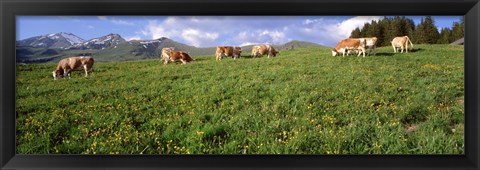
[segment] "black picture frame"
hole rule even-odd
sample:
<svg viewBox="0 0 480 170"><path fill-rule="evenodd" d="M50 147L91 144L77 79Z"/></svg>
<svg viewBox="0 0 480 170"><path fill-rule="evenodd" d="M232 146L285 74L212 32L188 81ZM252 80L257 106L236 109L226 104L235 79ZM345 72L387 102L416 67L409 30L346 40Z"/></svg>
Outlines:
<svg viewBox="0 0 480 170"><path fill-rule="evenodd" d="M202 1L192 0L0 0L0 38L0 76L0 169L57 169L76 168L80 169L105 168L140 169L375 169L455 169L470 170L479 169L480 165L479 132L480 127L479 112L479 76L480 26L479 22L480 8L479 0L329 0L206 0ZM461 155L160 155L156 156L150 155L145 156L141 155L21 155L15 154L15 38L16 22L14 17L18 15L196 15L382 15L465 15L465 21L465 150L465 154Z"/></svg>

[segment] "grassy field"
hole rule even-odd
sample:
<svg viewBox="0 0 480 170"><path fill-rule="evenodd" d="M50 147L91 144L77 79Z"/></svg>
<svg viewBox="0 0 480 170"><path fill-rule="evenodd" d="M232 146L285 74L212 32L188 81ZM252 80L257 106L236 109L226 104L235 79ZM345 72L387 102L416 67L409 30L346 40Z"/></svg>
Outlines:
<svg viewBox="0 0 480 170"><path fill-rule="evenodd" d="M393 54L391 47L377 48L377 56L357 57L332 57L329 48L298 49L283 51L277 58L241 58L235 61L230 58L215 62L214 56L196 58L195 62L185 65L176 64L162 65L159 60L149 60L125 62L96 62L91 76L85 78L81 72L76 72L71 79L53 80L51 73L56 64L17 65L16 102L17 153L22 154L238 154L464 154L464 61L463 46L435 45L415 45L415 50L407 54Z"/></svg>

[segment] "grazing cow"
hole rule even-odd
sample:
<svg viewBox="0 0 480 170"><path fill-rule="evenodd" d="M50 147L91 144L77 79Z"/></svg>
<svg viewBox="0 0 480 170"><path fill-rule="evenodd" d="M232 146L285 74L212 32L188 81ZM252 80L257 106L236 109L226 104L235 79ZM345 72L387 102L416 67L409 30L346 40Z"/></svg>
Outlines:
<svg viewBox="0 0 480 170"><path fill-rule="evenodd" d="M398 51L397 48L398 47L402 48L401 49L401 53L403 53L404 48L405 49L407 54L408 52L408 43L410 43L413 49L413 44L410 40L408 36L402 36L400 37L395 37L391 42L392 46L394 50L394 54L395 53Z"/></svg>
<svg viewBox="0 0 480 170"><path fill-rule="evenodd" d="M361 56L359 55L363 53L363 57L365 57L365 50L366 42L364 38L347 38L349 39L344 39L340 41L334 49L332 49L332 56L336 56L337 54L341 52L344 57L346 53L348 57L348 51L351 50L358 50L361 52L356 56Z"/></svg>
<svg viewBox="0 0 480 170"><path fill-rule="evenodd" d="M177 50L173 47L164 47L166 48L162 48L160 59L161 61L168 62L169 58L170 58L167 53L168 52L174 51Z"/></svg>
<svg viewBox="0 0 480 170"><path fill-rule="evenodd" d="M376 50L377 38L375 37L370 37L368 38L362 38L365 39L366 43L366 45L364 46L368 47L369 51L368 50L368 55L370 55L373 47L374 55L376 55ZM351 55L351 51L354 51L354 54L358 54L358 49L353 49L355 50L347 50L347 57L350 53Z"/></svg>
<svg viewBox="0 0 480 170"><path fill-rule="evenodd" d="M236 58L240 58L241 54L241 47L237 46L217 46L216 51L216 60L220 60L224 58L222 57L226 57L230 56L235 60Z"/></svg>
<svg viewBox="0 0 480 170"><path fill-rule="evenodd" d="M274 57L278 55L279 52L277 51L276 50L273 46L269 45L257 45L252 47L252 57L255 58L267 54L268 58L270 58L270 56Z"/></svg>
<svg viewBox="0 0 480 170"><path fill-rule="evenodd" d="M87 77L89 72L91 71L94 63L94 59L92 57L88 56L83 56L81 57L73 57L67 58L60 60L56 68L52 73L54 80L68 76L70 78L71 74L69 74L73 71L85 70L85 77Z"/></svg>
<svg viewBox="0 0 480 170"><path fill-rule="evenodd" d="M181 51L171 51L167 50L165 53L166 56L169 56L164 59L164 64L168 64L169 61L175 62L176 61L181 61L183 65L184 64L186 64L186 63L194 60L185 52Z"/></svg>
<svg viewBox="0 0 480 170"><path fill-rule="evenodd" d="M377 38L375 37L370 37L368 38L364 38L366 42L366 47L370 48L369 49L368 55L370 55L373 47L374 55L376 55L376 50Z"/></svg>

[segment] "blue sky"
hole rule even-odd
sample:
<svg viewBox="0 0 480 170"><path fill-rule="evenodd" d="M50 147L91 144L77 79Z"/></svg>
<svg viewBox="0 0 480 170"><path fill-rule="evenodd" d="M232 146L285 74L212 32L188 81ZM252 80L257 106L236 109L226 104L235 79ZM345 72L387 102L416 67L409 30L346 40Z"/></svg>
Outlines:
<svg viewBox="0 0 480 170"><path fill-rule="evenodd" d="M292 40L296 40L312 42L328 46L333 46L340 40L348 37L354 28L363 26L364 23L383 18L383 16L17 16L17 41L35 36L63 32L70 32L86 40L106 35L112 33L119 34L124 38L128 40L150 40L162 37L166 37L182 43L199 47L210 47L220 45L245 45L262 43L277 44L285 43ZM445 27L450 28L454 22L460 21L461 16L433 16L436 25L439 29ZM406 16L412 18L417 25L423 16Z"/></svg>

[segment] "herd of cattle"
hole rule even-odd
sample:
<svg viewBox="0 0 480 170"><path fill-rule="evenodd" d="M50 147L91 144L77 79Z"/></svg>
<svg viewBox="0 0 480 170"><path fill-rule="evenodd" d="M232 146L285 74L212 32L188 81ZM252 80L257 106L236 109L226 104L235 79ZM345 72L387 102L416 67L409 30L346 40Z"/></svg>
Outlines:
<svg viewBox="0 0 480 170"><path fill-rule="evenodd" d="M377 37L372 37L368 38L349 38L341 40L332 51L332 56L337 56L340 52L343 56L348 55L353 52L358 53L357 57L363 54L363 58L367 47L369 50L369 56L372 50L374 51L374 55L376 55L376 49ZM55 80L65 77L70 77L72 71L81 70L85 71L85 77L87 77L88 73L92 71L94 60L91 56L83 56L81 57L71 57L60 60L56 68L52 73ZM173 47L162 48L160 59L166 64L170 62L181 61L183 65L193 60L187 52L178 50ZM241 56L242 49L238 46L217 46L215 54L216 60L221 60L225 57L231 57L235 60ZM256 58L265 55L269 58L277 56L279 53L272 45L256 45L252 47L251 57ZM391 42L395 54L398 51L397 48L401 48L401 54L405 49L408 54L408 44L410 43L413 48L413 45L408 36L403 36L399 37L395 37Z"/></svg>
<svg viewBox="0 0 480 170"><path fill-rule="evenodd" d="M342 53L342 57L343 56L350 54L352 51L358 53L357 57L358 55L359 57L362 53L364 58L365 56L365 51L368 46L369 52L369 56L372 50L374 51L374 55L376 55L376 50L377 38L375 37L370 37L368 38L350 38L341 40L333 50L332 48L332 56L336 56L337 54ZM408 53L408 44L410 43L413 48L413 44L410 40L408 36L401 36L399 37L395 37L391 42L394 52L395 53L398 51L397 48L401 48L401 52L402 54L405 48L406 53Z"/></svg>

